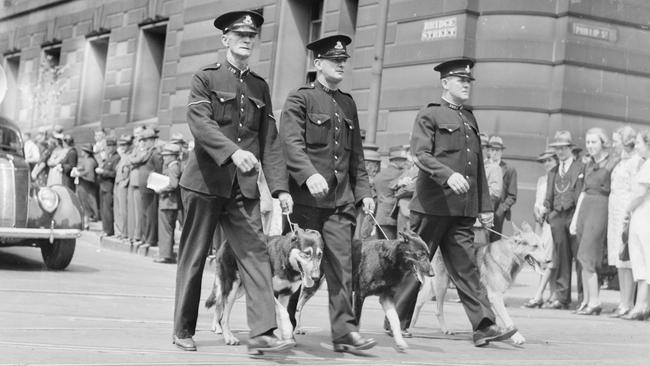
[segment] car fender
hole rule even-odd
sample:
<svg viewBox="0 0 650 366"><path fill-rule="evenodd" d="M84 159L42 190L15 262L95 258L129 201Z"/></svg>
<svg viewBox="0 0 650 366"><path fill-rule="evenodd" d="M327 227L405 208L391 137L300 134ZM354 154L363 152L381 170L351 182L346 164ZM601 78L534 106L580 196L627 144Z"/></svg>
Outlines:
<svg viewBox="0 0 650 366"><path fill-rule="evenodd" d="M60 229L83 229L83 210L80 201L75 193L68 188L62 185L53 185L49 187L57 193L59 197L59 205L52 215L42 209L35 194L29 198L28 217L28 228L48 228L52 227Z"/></svg>

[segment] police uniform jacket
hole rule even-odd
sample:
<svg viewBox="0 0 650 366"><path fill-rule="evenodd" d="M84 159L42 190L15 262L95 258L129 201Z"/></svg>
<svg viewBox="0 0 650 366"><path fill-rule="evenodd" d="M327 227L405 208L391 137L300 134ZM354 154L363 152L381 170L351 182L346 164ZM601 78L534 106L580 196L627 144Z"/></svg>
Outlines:
<svg viewBox="0 0 650 366"><path fill-rule="evenodd" d="M99 184L100 192L112 192L115 180L116 174L116 167L120 159L119 153L115 152L109 156L107 156L100 166L103 170L103 172L98 174L98 180Z"/></svg>
<svg viewBox="0 0 650 366"><path fill-rule="evenodd" d="M159 209L164 210L175 210L180 208L179 204L180 200L179 193L179 182L181 174L180 161L176 160L172 160L163 167L163 174L169 177L169 182L168 186L162 189L159 195Z"/></svg>
<svg viewBox="0 0 650 366"><path fill-rule="evenodd" d="M490 198L484 167L477 122L470 111L451 104L443 99L440 104L431 103L419 112L414 123L411 141L411 148L416 164L420 170L416 179L414 195L409 206L410 210L429 215L475 217L481 212L493 212L493 207ZM468 192L460 195L454 193L447 183L450 176L456 172L464 176L469 183L470 187Z"/></svg>
<svg viewBox="0 0 650 366"><path fill-rule="evenodd" d="M280 133L284 144L289 176L290 191L294 202L312 207L329 208L339 207L351 203L359 203L363 198L372 196L364 160L356 104L350 95L339 90L326 89L319 81L290 93L285 103L281 118ZM327 195L319 200L313 197L306 185L307 179L317 173L324 177L329 187Z"/></svg>
<svg viewBox="0 0 650 366"><path fill-rule="evenodd" d="M190 152L187 164L184 168L180 183L183 188L211 196L230 197L236 179L244 198L259 198L259 190L257 184L258 173L255 169L243 174L232 161L231 156L239 148L253 153L261 163L271 192L274 198L282 191L288 192L287 175L282 149L273 115L268 85L263 78L249 70L242 72L228 63L222 64L216 63L204 67L193 76L187 114L188 125L195 140L195 148Z"/></svg>

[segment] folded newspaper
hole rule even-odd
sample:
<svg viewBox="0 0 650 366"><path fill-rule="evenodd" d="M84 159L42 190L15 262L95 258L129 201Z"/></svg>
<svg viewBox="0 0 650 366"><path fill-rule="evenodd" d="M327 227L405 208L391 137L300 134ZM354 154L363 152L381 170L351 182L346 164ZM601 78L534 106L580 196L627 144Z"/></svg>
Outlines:
<svg viewBox="0 0 650 366"><path fill-rule="evenodd" d="M158 192L165 188L169 186L170 180L168 176L159 173L151 172L148 177L147 182L147 188Z"/></svg>

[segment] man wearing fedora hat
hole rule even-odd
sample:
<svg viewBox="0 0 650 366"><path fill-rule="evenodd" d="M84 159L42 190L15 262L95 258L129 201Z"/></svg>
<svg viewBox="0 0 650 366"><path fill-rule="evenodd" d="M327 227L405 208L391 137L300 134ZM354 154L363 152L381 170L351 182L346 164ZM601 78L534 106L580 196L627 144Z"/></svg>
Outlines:
<svg viewBox="0 0 650 366"><path fill-rule="evenodd" d="M494 231L501 233L503 229L503 225L506 219L511 220L511 209L517 199L517 193L518 189L517 180L517 171L501 159L503 151L505 148L501 136L490 136L488 143L488 148L491 162L499 167L502 175L502 186L499 194L494 201ZM501 236L493 232L490 232L490 241L495 241L501 239Z"/></svg>
<svg viewBox="0 0 650 366"><path fill-rule="evenodd" d="M117 146L117 139L113 136L109 136L104 139L104 159L100 165L95 170L98 180L100 199L100 207L103 230L104 235L109 236L114 236L114 198L113 193L116 174L116 167L120 159L120 157L116 150Z"/></svg>
<svg viewBox="0 0 650 366"><path fill-rule="evenodd" d="M129 235L128 228L129 224L128 205L129 170L128 155L130 154L132 143L132 136L128 135L121 135L117 142L117 152L120 157L119 161L115 168L116 172L114 188L114 218L116 234L119 239L128 239Z"/></svg>
<svg viewBox="0 0 650 366"><path fill-rule="evenodd" d="M344 77L349 56L347 46L352 42L349 36L339 34L322 38L307 45L313 53L317 74L314 82L290 93L285 103L281 117L280 132L285 145L285 154L290 175L290 190L297 204L292 219L303 228L312 229L321 232L325 246L323 261L323 270L328 286L330 323L332 341L336 352L370 349L376 345L375 340L361 337L352 305L352 257L351 248L356 222L357 207L361 206L365 213L374 212L375 205L365 165L356 104L351 95L340 90L339 86Z"/></svg>
<svg viewBox="0 0 650 366"><path fill-rule="evenodd" d="M585 165L580 161L575 160L572 151L575 146L569 131L557 131L553 142L548 145L554 149L559 162L548 174L546 197L544 203L545 213L550 224L554 245L553 267L554 271L551 281L554 281L555 291L548 307L556 309L567 309L571 302L571 288L572 264L578 249L578 243L575 236L570 234L569 227L576 208L577 201L582 189ZM576 261L576 270L578 290L578 301L582 300L581 262Z"/></svg>
<svg viewBox="0 0 650 366"><path fill-rule="evenodd" d="M226 48L226 60L203 67L192 76L187 113L188 126L196 142L180 180L182 204L185 216L179 248L174 317L174 344L183 350L195 352L196 346L193 340L197 323L203 271L217 225L221 227L236 256L246 297L247 317L250 333L248 348L251 354L269 351L283 351L296 344L291 340L280 340L272 334L277 327L270 261L262 228L258 184L259 169L263 169L272 196L279 199L283 212L291 212L293 204L288 188L286 166L273 114L268 85L264 79L249 69L249 60L265 18L255 11L235 11L223 14L214 20L214 26L222 31L221 41Z"/></svg>
<svg viewBox="0 0 650 366"><path fill-rule="evenodd" d="M432 103L421 109L416 118L411 136L411 151L419 171L415 185L415 192L409 206L411 227L431 248L431 257L440 249L450 275L454 282L473 329L473 340L476 347L484 346L493 341L506 340L516 332L515 328L503 329L497 326L485 287L480 283L475 253L473 226L478 216L483 225L491 227L493 206L486 181L478 124L472 113L463 104L469 100L473 77L471 71L475 61L466 57L447 61L438 65L433 69L439 72L443 91L440 103ZM402 324L403 333L409 334L407 330L412 317L420 285L412 275L404 278L398 294L396 307Z"/></svg>

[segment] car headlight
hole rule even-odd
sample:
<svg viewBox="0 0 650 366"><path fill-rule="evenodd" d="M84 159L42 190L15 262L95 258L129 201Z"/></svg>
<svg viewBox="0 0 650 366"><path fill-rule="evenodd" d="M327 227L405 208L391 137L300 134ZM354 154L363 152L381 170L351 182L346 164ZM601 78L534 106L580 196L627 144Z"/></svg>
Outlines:
<svg viewBox="0 0 650 366"><path fill-rule="evenodd" d="M43 210L51 214L57 209L59 202L59 197L57 193L53 190L47 187L43 187L38 190L37 196L39 204Z"/></svg>

